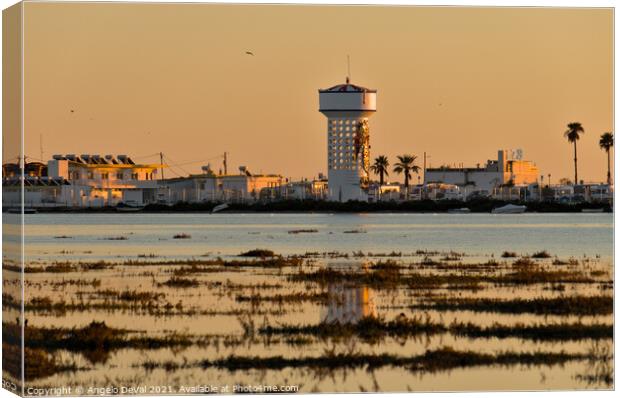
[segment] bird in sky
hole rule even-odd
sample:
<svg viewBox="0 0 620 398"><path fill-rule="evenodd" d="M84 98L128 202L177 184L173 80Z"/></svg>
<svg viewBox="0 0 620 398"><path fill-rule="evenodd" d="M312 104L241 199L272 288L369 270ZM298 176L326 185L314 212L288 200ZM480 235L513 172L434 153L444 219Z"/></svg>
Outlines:
<svg viewBox="0 0 620 398"><path fill-rule="evenodd" d="M74 110L72 109L69 111L72 113L74 113Z"/></svg>
<svg viewBox="0 0 620 398"><path fill-rule="evenodd" d="M245 54L248 55L254 56L254 53L251 51L246 51Z"/></svg>

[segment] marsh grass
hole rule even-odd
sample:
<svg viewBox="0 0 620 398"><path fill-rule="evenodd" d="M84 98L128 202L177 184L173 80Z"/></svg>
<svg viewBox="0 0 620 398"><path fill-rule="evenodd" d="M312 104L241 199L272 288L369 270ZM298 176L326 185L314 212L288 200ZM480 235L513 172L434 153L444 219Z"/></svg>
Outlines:
<svg viewBox="0 0 620 398"><path fill-rule="evenodd" d="M3 352L2 363L4 371L17 378L22 378L22 373L21 364L23 359L26 382L42 378L49 377L62 372L74 372L79 370L76 364L72 362L61 362L44 349L24 348L22 358L22 351L20 345L2 343Z"/></svg>
<svg viewBox="0 0 620 398"><path fill-rule="evenodd" d="M318 229L297 229L295 230L290 230L289 229L288 234L293 234L310 233L317 233L319 232Z"/></svg>
<svg viewBox="0 0 620 398"><path fill-rule="evenodd" d="M266 249L257 249L259 248L251 250L239 254L240 257L258 257L262 258L269 257L275 257L276 255L273 251Z"/></svg>
<svg viewBox="0 0 620 398"><path fill-rule="evenodd" d="M534 253L530 256L533 258L542 259L550 258L553 257L545 250L543 250Z"/></svg>
<svg viewBox="0 0 620 398"><path fill-rule="evenodd" d="M530 325L518 324L509 326L496 323L485 328L469 322L465 323L455 321L448 325L432 321L428 316L424 317L420 315L409 318L402 315L390 321L375 317L365 317L354 323L324 322L314 325L287 325L273 326L267 325L258 329L259 333L267 336L282 335L286 336L303 335L309 335L322 339L340 339L353 336L367 342L376 343L382 341L387 337L413 337L421 335L427 336L446 333L471 338L518 338L537 341L562 341L588 339L596 340L613 338L613 326L601 324L565 323L543 324L534 324Z"/></svg>
<svg viewBox="0 0 620 398"><path fill-rule="evenodd" d="M465 310L479 312L492 312L518 314L519 313L530 313L544 315L607 315L613 313L613 297L609 296L563 296L551 298L517 299L504 300L484 298L437 299L433 302L422 303L413 305L410 308L421 309L429 309L445 311Z"/></svg>
<svg viewBox="0 0 620 398"><path fill-rule="evenodd" d="M186 347L203 344L204 340L192 336L175 333L160 337L148 337L129 330L108 327L105 322L93 322L81 328L40 328L29 326L25 328L24 341L28 349L40 352L52 352L58 350L64 350L81 353L92 363L105 363L112 351L125 348L142 349L155 349L169 347ZM3 323L3 334L7 343L13 345L19 345L20 340L21 328L16 324Z"/></svg>
<svg viewBox="0 0 620 398"><path fill-rule="evenodd" d="M234 299L238 302L249 302L255 304L263 303L265 302L278 304L291 303L299 303L308 301L318 303L327 303L329 296L327 292L304 293L278 294L269 296L265 296L257 293L250 295L237 295Z"/></svg>
<svg viewBox="0 0 620 398"><path fill-rule="evenodd" d="M306 357L286 358L282 356L262 357L237 356L233 355L224 358L212 360L203 360L199 364L203 369L214 368L225 369L229 371L260 369L281 370L287 368L293 368L326 369L330 370L341 369L356 369L363 368L369 371L385 367L403 367L412 372L433 372L478 366L507 365L554 365L587 358L586 354L572 354L564 352L532 352L528 353L512 352L504 352L496 354L484 354L471 351L458 351L448 347L443 347L435 350L427 350L423 355L405 357L388 354L332 353L318 357Z"/></svg>
<svg viewBox="0 0 620 398"><path fill-rule="evenodd" d="M174 276L159 285L164 286L178 288L191 288L198 287L201 283L196 279L192 279Z"/></svg>

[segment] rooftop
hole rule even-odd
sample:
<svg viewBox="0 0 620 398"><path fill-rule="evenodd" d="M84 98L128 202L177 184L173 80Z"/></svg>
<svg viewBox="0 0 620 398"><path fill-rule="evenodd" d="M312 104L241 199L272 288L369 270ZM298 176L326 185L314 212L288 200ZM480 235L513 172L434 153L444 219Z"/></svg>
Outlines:
<svg viewBox="0 0 620 398"><path fill-rule="evenodd" d="M329 93L346 92L359 93L363 92L376 93L377 90L373 89L369 89L361 86L355 85L350 83L347 77L347 83L343 84L336 85L326 89L320 89L319 92L322 93Z"/></svg>

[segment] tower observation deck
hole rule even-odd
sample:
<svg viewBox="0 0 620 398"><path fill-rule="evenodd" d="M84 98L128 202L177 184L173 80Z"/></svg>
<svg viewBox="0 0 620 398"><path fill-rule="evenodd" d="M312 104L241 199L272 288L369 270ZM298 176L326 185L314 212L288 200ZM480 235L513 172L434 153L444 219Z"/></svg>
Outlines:
<svg viewBox="0 0 620 398"><path fill-rule="evenodd" d="M376 90L350 84L348 77L346 83L319 90L319 111L327 117L327 139L329 200L344 202L350 200L367 200L367 189L369 176L370 156L370 138L368 120L376 111Z"/></svg>

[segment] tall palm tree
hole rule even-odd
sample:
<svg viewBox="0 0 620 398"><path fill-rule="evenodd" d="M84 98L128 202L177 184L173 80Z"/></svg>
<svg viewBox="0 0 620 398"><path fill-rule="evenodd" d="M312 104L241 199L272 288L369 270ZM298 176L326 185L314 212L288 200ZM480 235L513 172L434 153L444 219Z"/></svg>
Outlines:
<svg viewBox="0 0 620 398"><path fill-rule="evenodd" d="M403 173L406 193L408 194L409 182L412 172L417 174L420 170L420 167L414 164L417 158L415 155L404 154L406 155L397 156L398 162L394 164L393 171L399 174Z"/></svg>
<svg viewBox="0 0 620 398"><path fill-rule="evenodd" d="M607 183L611 185L610 162L610 150L612 146L613 148L614 142L614 138L613 133L609 132L605 132L607 133L602 134L600 138L599 143L600 148L606 151L607 155Z"/></svg>
<svg viewBox="0 0 620 398"><path fill-rule="evenodd" d="M388 158L384 155L380 155L374 159L374 163L370 168L374 173L379 175L380 179L380 185L384 185L384 175L387 176L390 174L388 172L389 162Z"/></svg>
<svg viewBox="0 0 620 398"><path fill-rule="evenodd" d="M572 122L567 125L567 129L564 134L568 141L574 145L574 165L575 169L574 173L575 181L575 185L579 184L578 183L577 162L577 142L579 139L581 134L585 133L583 126L578 122Z"/></svg>

